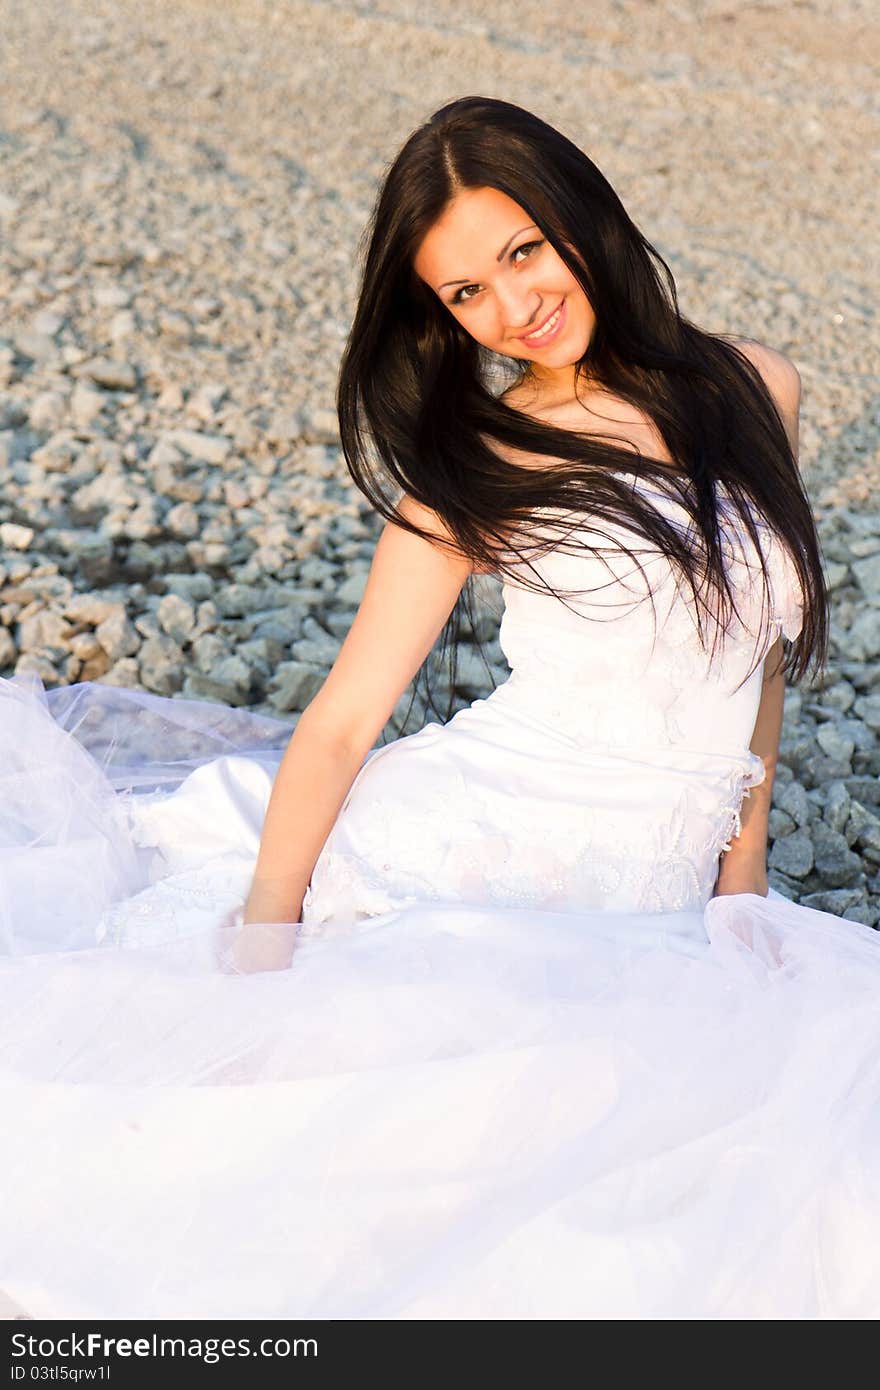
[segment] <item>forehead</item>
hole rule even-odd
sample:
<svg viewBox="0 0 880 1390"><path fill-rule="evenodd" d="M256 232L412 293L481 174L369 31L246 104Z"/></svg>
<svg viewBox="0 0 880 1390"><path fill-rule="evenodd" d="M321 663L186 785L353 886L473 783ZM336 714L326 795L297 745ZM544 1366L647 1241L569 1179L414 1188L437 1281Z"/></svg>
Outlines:
<svg viewBox="0 0 880 1390"><path fill-rule="evenodd" d="M517 202L499 190L487 187L460 191L425 235L412 263L415 271L429 285L436 287L446 281L472 275L481 267L490 267L507 240L519 229L531 225L532 218Z"/></svg>

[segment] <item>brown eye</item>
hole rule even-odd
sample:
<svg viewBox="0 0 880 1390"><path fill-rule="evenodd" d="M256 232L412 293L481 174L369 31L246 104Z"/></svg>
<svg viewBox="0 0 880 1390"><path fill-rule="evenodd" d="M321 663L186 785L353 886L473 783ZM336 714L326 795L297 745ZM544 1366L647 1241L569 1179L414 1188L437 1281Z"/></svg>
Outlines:
<svg viewBox="0 0 880 1390"><path fill-rule="evenodd" d="M543 245L543 240L536 240L531 242L522 244L512 254L512 256L516 256L519 252L528 251L530 252L535 249Z"/></svg>

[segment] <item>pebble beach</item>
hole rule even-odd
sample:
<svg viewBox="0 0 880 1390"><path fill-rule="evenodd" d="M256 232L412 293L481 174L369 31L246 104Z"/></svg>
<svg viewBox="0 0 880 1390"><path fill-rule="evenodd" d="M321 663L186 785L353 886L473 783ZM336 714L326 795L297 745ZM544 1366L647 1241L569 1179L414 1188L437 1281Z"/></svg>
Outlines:
<svg viewBox="0 0 880 1390"><path fill-rule="evenodd" d="M876 927L880 924L880 402L876 277L879 34L870 0L740 4L718 0L597 0L587 8L560 3L298 0L42 0L40 6L0 3L0 677L33 671L48 688L89 680L244 707L294 722L330 669L361 596L380 525L348 477L339 447L333 390L358 286L359 244L382 172L410 131L447 100L477 92L527 105L578 143L607 175L636 223L673 269L683 313L709 331L755 338L791 356L802 378L801 465L817 518L833 602L831 656L822 682L789 689L770 827L770 883L789 898ZM497 641L498 585L484 581L479 629L492 678L471 642L461 643L456 705L486 694L509 673ZM405 695L380 742L419 728L426 710Z"/></svg>

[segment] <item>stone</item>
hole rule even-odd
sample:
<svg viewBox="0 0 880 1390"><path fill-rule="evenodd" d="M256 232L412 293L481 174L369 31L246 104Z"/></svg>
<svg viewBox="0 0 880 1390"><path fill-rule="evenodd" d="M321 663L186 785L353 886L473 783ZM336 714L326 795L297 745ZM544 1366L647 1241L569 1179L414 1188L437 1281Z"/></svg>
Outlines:
<svg viewBox="0 0 880 1390"><path fill-rule="evenodd" d="M880 553L875 553L866 558L855 560L851 566L852 572L860 588L865 595L876 602L880 600Z"/></svg>
<svg viewBox="0 0 880 1390"><path fill-rule="evenodd" d="M76 369L77 375L86 376L100 386L113 390L133 391L137 385L137 375L134 368L130 363L120 360L97 357L82 364Z"/></svg>
<svg viewBox="0 0 880 1390"><path fill-rule="evenodd" d="M95 637L112 662L131 656L137 653L141 646L141 639L129 619L124 606L118 603L113 610L96 628Z"/></svg>
<svg viewBox="0 0 880 1390"><path fill-rule="evenodd" d="M868 609L861 612L851 626L846 638L846 649L850 656L858 658L871 658L880 655L880 609Z"/></svg>
<svg viewBox="0 0 880 1390"><path fill-rule="evenodd" d="M198 511L190 502L182 502L171 508L165 518L165 525L172 534L183 539L193 539L198 535L201 527Z"/></svg>
<svg viewBox="0 0 880 1390"><path fill-rule="evenodd" d="M140 674L138 661L132 657L126 657L116 661L101 677L89 676L88 679L99 679L100 683L113 686L133 688L140 688Z"/></svg>
<svg viewBox="0 0 880 1390"><path fill-rule="evenodd" d="M215 634L208 633L198 637L194 642L192 650L198 669L208 675L220 661L228 650L229 643L224 641Z"/></svg>
<svg viewBox="0 0 880 1390"><path fill-rule="evenodd" d="M114 558L113 543L111 538L96 531L65 532L65 548L75 563L79 575L90 584L106 582L111 578L114 566Z"/></svg>
<svg viewBox="0 0 880 1390"><path fill-rule="evenodd" d="M832 722L821 726L817 731L816 739L823 752L829 757L842 764L850 764L854 750L854 744L853 740L844 736ZM847 768L847 773L852 769Z"/></svg>
<svg viewBox="0 0 880 1390"><path fill-rule="evenodd" d="M190 639L196 624L196 614L192 604L177 594L172 593L164 595L158 605L156 616L160 628L182 646Z"/></svg>
<svg viewBox="0 0 880 1390"><path fill-rule="evenodd" d="M63 604L62 613L73 622L94 625L101 623L115 611L117 604L114 600L101 595L90 593L80 593L72 596Z"/></svg>
<svg viewBox="0 0 880 1390"><path fill-rule="evenodd" d="M187 455L203 462L211 464L222 464L231 452L233 442L224 435L211 435L194 430L179 429L170 432L164 437L167 441Z"/></svg>
<svg viewBox="0 0 880 1390"><path fill-rule="evenodd" d="M31 405L29 413L29 422L34 430L49 432L56 430L62 423L65 413L65 399L59 392L47 391L37 395Z"/></svg>
<svg viewBox="0 0 880 1390"><path fill-rule="evenodd" d="M871 729L876 732L880 732L880 693L859 696L853 706L853 712Z"/></svg>
<svg viewBox="0 0 880 1390"><path fill-rule="evenodd" d="M843 781L838 780L829 784L825 790L823 798L824 804L823 814L826 822L835 831L842 832L850 815L851 803L850 795Z"/></svg>
<svg viewBox="0 0 880 1390"><path fill-rule="evenodd" d="M18 648L23 652L46 646L68 647L72 629L69 622L59 613L50 609L45 609L20 621L17 628L16 637Z"/></svg>
<svg viewBox="0 0 880 1390"><path fill-rule="evenodd" d="M336 591L336 602L344 608L357 608L362 601L370 570L363 568L353 572L340 584Z"/></svg>
<svg viewBox="0 0 880 1390"><path fill-rule="evenodd" d="M0 548L21 551L27 550L34 538L34 530L30 527L10 522L2 522L0 526Z"/></svg>
<svg viewBox="0 0 880 1390"><path fill-rule="evenodd" d="M857 801L851 800L850 811L846 827L846 837L851 846L855 844L880 852L880 817L869 810Z"/></svg>
<svg viewBox="0 0 880 1390"><path fill-rule="evenodd" d="M819 821L814 824L811 829L814 851L815 868L824 883L831 887L847 887L855 884L863 872L860 857L850 850L844 835Z"/></svg>
<svg viewBox="0 0 880 1390"><path fill-rule="evenodd" d="M839 888L820 891L808 894L801 898L801 904L814 909L840 916L845 910L854 906L862 901L863 894L861 889L853 888Z"/></svg>
<svg viewBox="0 0 880 1390"><path fill-rule="evenodd" d="M16 675L32 672L38 676L46 687L58 685L58 673L54 661L47 656L41 647L32 651L22 653L17 659L14 670Z"/></svg>
<svg viewBox="0 0 880 1390"><path fill-rule="evenodd" d="M788 814L799 828L809 824L814 816L806 790L800 782L794 780L789 782L781 784L774 782L772 797L773 804Z"/></svg>
<svg viewBox="0 0 880 1390"><path fill-rule="evenodd" d="M876 927L880 919L880 903L872 903L868 902L857 904L845 910L842 915L845 919L856 922L869 927Z"/></svg>
<svg viewBox="0 0 880 1390"><path fill-rule="evenodd" d="M183 682L183 654L179 646L167 634L147 638L141 647L139 654L138 668L141 682L147 689L163 695L170 695L180 690Z"/></svg>
<svg viewBox="0 0 880 1390"><path fill-rule="evenodd" d="M277 712L302 711L321 688L326 677L326 672L302 661L290 661L279 665L270 684L269 702Z"/></svg>
<svg viewBox="0 0 880 1390"><path fill-rule="evenodd" d="M781 872L793 879L803 879L813 867L814 857L814 848L809 836L802 829L774 842L768 857L768 866Z"/></svg>

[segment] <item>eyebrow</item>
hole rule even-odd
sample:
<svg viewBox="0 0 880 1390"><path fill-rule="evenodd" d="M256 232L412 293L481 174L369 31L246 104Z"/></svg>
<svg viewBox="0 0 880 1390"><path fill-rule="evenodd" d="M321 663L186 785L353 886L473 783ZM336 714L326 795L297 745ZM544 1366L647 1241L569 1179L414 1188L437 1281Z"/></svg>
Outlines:
<svg viewBox="0 0 880 1390"><path fill-rule="evenodd" d="M517 236L523 232L533 228L537 230L536 224L529 224L528 226L520 229L512 235L499 253L496 258L500 263L508 249ZM467 284L472 283L466 279L447 282L439 286L439 290L455 285Z"/></svg>

